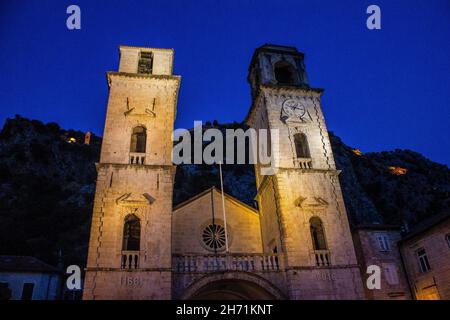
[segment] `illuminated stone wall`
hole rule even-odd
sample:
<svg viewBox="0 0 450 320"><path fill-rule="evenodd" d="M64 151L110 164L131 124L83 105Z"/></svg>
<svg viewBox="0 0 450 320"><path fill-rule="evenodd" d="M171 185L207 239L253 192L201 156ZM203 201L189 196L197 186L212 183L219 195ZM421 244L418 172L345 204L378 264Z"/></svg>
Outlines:
<svg viewBox="0 0 450 320"><path fill-rule="evenodd" d="M278 224L280 218L279 213L277 209L277 199L275 193L276 189L272 180L268 179L266 187L262 188L261 194L258 197L259 208L261 217L261 231L263 240L263 244L264 252L272 252L276 246L278 252L280 252L281 245L280 240L281 227L279 223Z"/></svg>
<svg viewBox="0 0 450 320"><path fill-rule="evenodd" d="M179 206L172 211L173 182L175 169L171 162L172 142L171 138L180 78L171 75L173 50L127 47L122 46L119 72L108 72L108 84L110 89L94 206L84 293L84 299L153 299L188 298L210 282L232 282L235 288L241 287L239 281L252 283L248 290L259 286L261 297L264 293L273 298L306 299L363 299L364 293L338 177L320 102L321 90L308 88L303 63L303 56L298 53L286 60L296 64L301 82L292 86L278 86L269 66L294 53L276 53L270 60L266 54L261 65L263 86L258 85L254 68L250 70L254 102L246 122L254 128L269 128L279 130L280 137L276 163L278 170L275 175L261 176L259 165L255 165L259 213L230 197L225 201L230 238L230 255L209 259L211 251L202 244L201 231L211 220L211 194L218 223L223 222L221 195L212 189ZM122 262L123 253L122 246L124 219L132 213L141 221L140 251L131 253L139 256L139 265L124 272ZM136 126L145 127L147 132L146 151L138 155L130 153L131 134ZM310 221L312 217L321 218L326 240L326 249L315 250L311 236ZM140 50L153 52L153 75L136 74ZM294 136L300 133L307 137L309 156L297 158ZM302 108L301 114L289 114L285 107L287 101ZM139 156L139 164L132 163Z"/></svg>
<svg viewBox="0 0 450 320"><path fill-rule="evenodd" d="M130 73L137 73L138 61L140 56L140 52L151 52L153 57L153 67L152 74L157 75L172 75L173 63L173 49L147 48L124 46L120 46L120 57L119 72Z"/></svg>
<svg viewBox="0 0 450 320"><path fill-rule="evenodd" d="M322 111L320 99L323 90L310 88L302 82L294 82L288 85L277 83L274 76L275 64L279 61L290 62L293 55L297 62L291 69L300 74L293 78L303 78L303 55L292 48L265 46L255 53L249 73L249 81L252 85L255 94L253 104L247 118L247 123L254 128L269 128L279 130L279 152L275 155L279 171L272 177L263 177L259 171L259 166L255 167L257 178L258 200L261 205L261 221L263 233L263 244L266 251L272 250L268 243L277 244L277 251L283 254L283 262L286 273L286 285L291 299L364 299L363 288L340 186L338 176ZM310 220L313 216L320 218L323 224L328 250L314 250L310 229ZM298 158L294 137L295 133L306 135L309 152L309 157ZM279 230L279 237L274 230L274 224ZM288 109L287 105L295 105L294 109ZM318 257L321 263L317 263Z"/></svg>
<svg viewBox="0 0 450 320"><path fill-rule="evenodd" d="M400 230L388 226L378 225L369 225L355 228L353 235L358 261L361 267L361 274L364 282L368 279L367 267L371 265L375 265L380 267L381 275L380 289L370 290L365 286L365 290L366 298L372 300L411 299L410 291L408 285L404 272L399 249L398 242L401 238ZM380 245L380 238L387 242L387 247Z"/></svg>
<svg viewBox="0 0 450 320"><path fill-rule="evenodd" d="M84 299L167 299L171 297L171 223L173 182L175 169L171 161L172 140L171 135L175 117L177 97L180 78L171 74L173 50L155 50L153 70L156 74L149 75L135 74L140 48L121 47L120 71L125 73L108 72L109 96L95 196L84 293ZM125 218L131 214L135 215L140 221L141 234L139 251L130 253L133 258L138 256L137 269L133 261L130 269L128 263L123 271L122 258L127 253L122 251L123 230ZM146 127L147 136L145 152L137 155L130 153L130 146L133 129L138 126ZM139 165L135 160L139 156Z"/></svg>
<svg viewBox="0 0 450 320"><path fill-rule="evenodd" d="M450 300L450 243L448 239L450 232L450 219L448 217L439 222L428 226L427 230L415 234L407 238L399 244L400 246L411 286L416 298L420 300ZM430 269L425 272L421 272L417 253L419 249L424 249L429 263Z"/></svg>
<svg viewBox="0 0 450 320"><path fill-rule="evenodd" d="M172 250L174 254L214 254L214 249L206 245L203 241L202 234L206 226L212 224L212 216L214 210L214 215L215 223L224 226L221 193L215 189L211 189L202 194L176 207L173 212L172 227L173 236ZM225 205L227 224L229 251L235 253L262 253L262 248L259 216L258 212L226 194L225 199ZM215 252L224 253L226 247L223 246Z"/></svg>

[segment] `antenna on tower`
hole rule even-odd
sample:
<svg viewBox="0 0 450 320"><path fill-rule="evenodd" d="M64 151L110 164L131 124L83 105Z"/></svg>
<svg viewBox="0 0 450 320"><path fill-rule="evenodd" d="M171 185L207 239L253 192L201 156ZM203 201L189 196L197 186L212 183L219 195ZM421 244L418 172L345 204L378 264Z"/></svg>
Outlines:
<svg viewBox="0 0 450 320"><path fill-rule="evenodd" d="M220 161L219 164L220 182L221 186L222 202L223 218L224 222L225 238L226 253L228 253L229 252L228 241L227 222L226 217L225 205L224 192L223 183L222 168L222 164Z"/></svg>

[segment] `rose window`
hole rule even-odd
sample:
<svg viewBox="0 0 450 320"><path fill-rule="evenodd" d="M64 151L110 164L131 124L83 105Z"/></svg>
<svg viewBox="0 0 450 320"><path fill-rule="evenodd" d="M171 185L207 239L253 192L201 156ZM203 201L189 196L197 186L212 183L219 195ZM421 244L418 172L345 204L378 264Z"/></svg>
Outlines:
<svg viewBox="0 0 450 320"><path fill-rule="evenodd" d="M205 245L209 248L214 250L223 248L224 247L226 243L225 234L225 230L223 226L215 224L210 224L205 227L202 233L202 239Z"/></svg>

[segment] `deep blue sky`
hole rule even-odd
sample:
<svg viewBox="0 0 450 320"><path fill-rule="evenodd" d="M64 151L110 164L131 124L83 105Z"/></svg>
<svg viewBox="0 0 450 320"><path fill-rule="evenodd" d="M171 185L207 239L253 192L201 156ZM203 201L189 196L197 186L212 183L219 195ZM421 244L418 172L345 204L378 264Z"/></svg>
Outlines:
<svg viewBox="0 0 450 320"><path fill-rule="evenodd" d="M367 152L405 148L416 150L435 161L450 164L450 0L406 1L394 0L348 1L233 1L229 0L153 1L22 1L2 0L0 4L0 123L16 114L49 122L54 121L65 127L102 133L107 101L106 71L118 69L118 44L175 48L174 72L182 76L176 127L192 128L194 120L242 121L250 105L250 94L246 79L248 66L253 50L264 43L271 43L295 46L306 55L305 62L311 86L325 88L323 107L328 126L348 144ZM71 4L79 4L82 12L82 31L69 31L66 27L66 7ZM369 31L366 27L366 7L371 4L380 5L382 12L382 31Z"/></svg>

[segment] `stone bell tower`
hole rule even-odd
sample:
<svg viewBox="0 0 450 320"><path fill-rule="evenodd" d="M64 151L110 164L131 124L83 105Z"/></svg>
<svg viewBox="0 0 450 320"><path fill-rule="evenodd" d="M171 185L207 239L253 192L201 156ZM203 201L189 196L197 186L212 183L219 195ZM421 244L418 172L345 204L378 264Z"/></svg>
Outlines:
<svg viewBox="0 0 450 320"><path fill-rule="evenodd" d="M175 118L180 77L172 75L173 65L173 50L124 46L120 46L120 57L119 72L107 72L109 95L100 161L97 165L98 176L97 180L83 299L171 299L171 224L173 184L175 168L172 163L172 132Z"/></svg>
<svg viewBox="0 0 450 320"><path fill-rule="evenodd" d="M278 143L278 151L275 155L278 171L273 175L261 175L259 165L255 165L257 188L257 195L261 216L262 239L265 253L278 253L280 257L280 264L285 272L287 285L290 299L358 299L363 297L362 282L357 264L352 240L336 168L322 111L320 100L323 90L310 87L307 78L302 53L291 47L265 45L255 50L249 70L248 80L251 87L253 102L246 121L252 128L278 130L280 139L271 143Z"/></svg>

